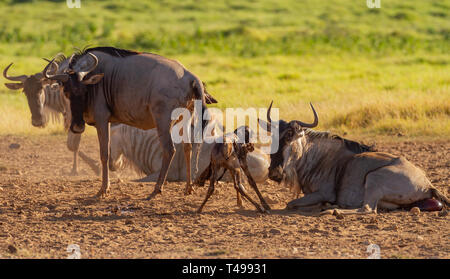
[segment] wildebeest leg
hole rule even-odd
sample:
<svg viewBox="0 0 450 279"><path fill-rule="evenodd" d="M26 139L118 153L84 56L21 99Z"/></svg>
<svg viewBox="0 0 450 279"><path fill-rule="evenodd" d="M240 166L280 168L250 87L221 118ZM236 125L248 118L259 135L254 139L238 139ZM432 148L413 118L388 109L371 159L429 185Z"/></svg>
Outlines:
<svg viewBox="0 0 450 279"><path fill-rule="evenodd" d="M76 134L72 132L69 130L67 137L67 147L69 150L73 152L73 166L70 175L78 175L78 156L79 148L80 144L81 134Z"/></svg>
<svg viewBox="0 0 450 279"><path fill-rule="evenodd" d="M247 167L247 164L245 158L241 167L247 177L249 183L252 188L253 188L261 202L263 206L266 210L271 210L270 206L267 203L258 189L256 184L249 171Z"/></svg>
<svg viewBox="0 0 450 279"><path fill-rule="evenodd" d="M211 177L212 167L211 163L197 178L194 183L195 184L199 186L203 187L206 180Z"/></svg>
<svg viewBox="0 0 450 279"><path fill-rule="evenodd" d="M162 164L158 180L155 185L154 191L148 196L147 200L150 200L162 192L162 187L166 179L168 170L174 156L175 152L175 148L173 142L171 138L170 129L170 121L167 121L167 125L161 125L157 127L159 137L161 146L163 150L162 155Z"/></svg>
<svg viewBox="0 0 450 279"><path fill-rule="evenodd" d="M294 209L299 207L303 207L315 205L319 203L327 201L328 200L325 200L321 192L314 192L301 197L301 198L290 201L287 205L287 209Z"/></svg>
<svg viewBox="0 0 450 279"><path fill-rule="evenodd" d="M263 208L257 203L251 199L245 191L245 190L241 183L240 178L240 170L238 169L234 169L230 168L229 171L233 178L234 186L237 192L238 192L245 198L255 206L257 210L261 212L261 213L265 213L266 212L264 208Z"/></svg>
<svg viewBox="0 0 450 279"><path fill-rule="evenodd" d="M107 120L109 117L108 118L102 117L102 121L96 120L96 125L98 138L100 146L100 153L102 168L102 186L100 190L95 196L99 198L105 197L110 187L109 176L109 162L110 140L109 136L110 134L110 125Z"/></svg>
<svg viewBox="0 0 450 279"><path fill-rule="evenodd" d="M211 164L210 164L209 168L211 169L210 181L210 185L208 189L207 193L204 200L200 206L197 210L197 213L201 213L203 208L205 205L210 196L213 194L214 190L214 185L216 177L217 171L218 173L218 169L215 165Z"/></svg>
<svg viewBox="0 0 450 279"><path fill-rule="evenodd" d="M372 209L367 205L359 209L334 209L326 210L320 213L320 215L339 215L337 214L344 215L364 215L374 213L376 214L377 213L376 209L374 210Z"/></svg>
<svg viewBox="0 0 450 279"><path fill-rule="evenodd" d="M331 212L335 215L337 214L348 215L361 215L373 213L377 214L377 205L380 199L382 199L384 194L381 186L377 184L377 179L370 179L374 174L369 174L366 178L366 182L364 186L365 189L364 194L364 200L361 208L357 209L336 209ZM320 214L322 215L329 214L331 211L329 210Z"/></svg>
<svg viewBox="0 0 450 279"><path fill-rule="evenodd" d="M73 165L72 169L70 173L70 175L78 175L78 151L74 151L73 154Z"/></svg>
<svg viewBox="0 0 450 279"><path fill-rule="evenodd" d="M192 147L191 143L183 143L184 154L186 163L186 168L187 174L186 178L187 178L186 182L185 195L188 195L192 193L193 192L193 188L191 184L191 155Z"/></svg>
<svg viewBox="0 0 450 279"><path fill-rule="evenodd" d="M384 193L383 192L383 187L377 184L377 173L372 173L366 176L366 181L364 187L364 200L361 208L357 209L353 209L335 210L341 214L346 215L362 214L377 213L377 205L379 200L383 198Z"/></svg>
<svg viewBox="0 0 450 279"><path fill-rule="evenodd" d="M237 206L242 209L243 207L244 209L242 202L241 196L238 190L236 188L236 190Z"/></svg>
<svg viewBox="0 0 450 279"><path fill-rule="evenodd" d="M81 138L81 134L76 134L69 130L68 133L67 142L67 146L70 151L74 152L73 168L70 174L73 175L77 175L78 173L78 156L87 163L92 170L98 175L100 175L101 171L97 161L96 161L85 154L81 151L79 150Z"/></svg>

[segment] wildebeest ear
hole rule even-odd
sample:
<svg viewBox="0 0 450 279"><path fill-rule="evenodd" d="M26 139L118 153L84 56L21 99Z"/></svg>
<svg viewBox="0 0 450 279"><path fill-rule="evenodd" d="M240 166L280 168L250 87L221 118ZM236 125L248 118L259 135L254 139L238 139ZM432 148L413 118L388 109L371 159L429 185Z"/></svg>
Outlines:
<svg viewBox="0 0 450 279"><path fill-rule="evenodd" d="M104 76L104 74L102 73L100 74L92 75L92 76L88 78L83 80L82 83L86 85L95 84L101 81Z"/></svg>
<svg viewBox="0 0 450 279"><path fill-rule="evenodd" d="M205 90L205 100L207 104L211 104L218 103L218 101L212 96L207 92Z"/></svg>
<svg viewBox="0 0 450 279"><path fill-rule="evenodd" d="M12 90L16 90L21 89L24 87L23 83L5 83L5 86L10 89Z"/></svg>

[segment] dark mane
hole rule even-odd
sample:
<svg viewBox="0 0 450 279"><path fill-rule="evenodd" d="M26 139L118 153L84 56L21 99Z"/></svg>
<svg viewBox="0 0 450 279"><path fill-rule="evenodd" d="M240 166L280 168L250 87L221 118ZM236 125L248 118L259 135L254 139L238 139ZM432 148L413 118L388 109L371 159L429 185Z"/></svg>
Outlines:
<svg viewBox="0 0 450 279"><path fill-rule="evenodd" d="M119 57L124 57L141 54L141 52L134 51L130 50L128 50L112 47L93 47L95 48L90 48L83 50L83 54L85 54L88 52L94 51L98 51L106 53L112 56Z"/></svg>
<svg viewBox="0 0 450 279"><path fill-rule="evenodd" d="M59 64L65 60L67 60L67 58L63 53L60 53L56 54L55 58L54 58L56 63Z"/></svg>
<svg viewBox="0 0 450 279"><path fill-rule="evenodd" d="M311 139L325 139L338 140L342 142L348 150L353 152L357 154L365 152L375 152L376 150L374 146L369 146L362 143L357 142L343 138L337 135L332 134L328 132L320 132L309 129L305 129L305 135L306 135Z"/></svg>
<svg viewBox="0 0 450 279"><path fill-rule="evenodd" d="M80 57L88 53L88 52L97 51L103 52L112 56L117 57L121 57L121 58L129 56L141 54L141 52L134 51L130 50L128 50L112 47L98 47L88 48L86 47L82 49L84 50L77 49L71 63L70 67L73 66Z"/></svg>

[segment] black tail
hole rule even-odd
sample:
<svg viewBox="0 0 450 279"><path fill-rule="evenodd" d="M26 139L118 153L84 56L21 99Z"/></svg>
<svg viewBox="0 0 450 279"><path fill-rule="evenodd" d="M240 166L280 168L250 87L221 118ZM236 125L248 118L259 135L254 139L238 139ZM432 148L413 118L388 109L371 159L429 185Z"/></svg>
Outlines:
<svg viewBox="0 0 450 279"><path fill-rule="evenodd" d="M207 111L205 91L203 83L199 80L197 79L192 82L192 87L194 91L194 98L197 100L201 100L202 102L202 111L201 116L202 128L202 132L205 129L209 122L209 120L204 119L205 112Z"/></svg>

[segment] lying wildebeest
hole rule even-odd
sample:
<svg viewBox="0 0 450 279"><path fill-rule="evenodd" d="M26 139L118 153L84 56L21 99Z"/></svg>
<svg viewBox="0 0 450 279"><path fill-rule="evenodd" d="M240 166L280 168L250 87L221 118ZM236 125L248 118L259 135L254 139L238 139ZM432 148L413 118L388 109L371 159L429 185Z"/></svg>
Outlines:
<svg viewBox="0 0 450 279"><path fill-rule="evenodd" d="M308 129L317 126L318 118L313 106L311 105L314 115L314 123L308 124L298 121L287 122L282 120L272 123L270 116L270 106L267 114L268 122L266 127L278 126L279 132L279 150L271 155L271 164L269 170L269 178L279 182L284 179L288 184L298 185L305 195L288 203L287 208L303 208L329 202L347 210L341 210L344 214L376 212L377 208L388 209L394 209L407 206L421 200L435 198L449 206L449 200L434 187L426 177L424 172L404 158L381 152L375 152L371 147L333 135L327 132L319 132Z"/></svg>
<svg viewBox="0 0 450 279"><path fill-rule="evenodd" d="M123 166L131 165L139 172L146 174L147 176L139 180L139 182L155 182L159 175L161 168L162 151L156 129L143 130L123 124L111 126L111 131L110 160L109 164L110 170L114 171L123 168ZM269 157L257 149L247 155L247 162L250 173L256 182L263 182L268 178ZM175 144L176 151L168 172L167 181L186 181L186 166L182 149L182 144ZM198 160L198 172L193 174L193 179L196 179L198 173L202 172L209 166L211 153L214 143L210 143L204 142L201 147ZM191 161L191 165L196 165L194 156ZM223 136L214 136L214 138L219 137Z"/></svg>
<svg viewBox="0 0 450 279"><path fill-rule="evenodd" d="M71 117L69 100L63 96L58 84L44 77L44 73L40 72L32 75L9 76L7 73L13 62L4 69L3 74L4 78L16 82L14 83L5 83L6 87L13 90L17 90L22 89L26 96L32 116L32 125L36 127L45 127L50 117L58 118L59 114L63 114L65 131L67 131L71 122ZM74 153L73 166L70 175L78 175L78 154L98 175L100 170L95 161L79 150L81 135L68 131L67 144L68 149ZM57 69L53 68L49 71L54 71Z"/></svg>
<svg viewBox="0 0 450 279"><path fill-rule="evenodd" d="M167 173L175 152L170 130L175 121L171 116L173 111L178 108L185 108L192 112L194 108L194 100L201 100L203 110L206 111L206 103L204 87L200 79L178 62L155 54L138 52L109 47L96 47L75 53L69 58L61 62L57 74L48 74L47 70L52 63L48 64L44 72L47 78L61 82L65 93L69 96L72 115L72 122L70 129L76 133L83 133L85 122L96 127L99 140L102 166L102 186L96 197L105 196L109 188L109 147L110 123L122 123L142 129L156 128L160 139L161 147L163 151L161 170L153 192L148 196L148 200L159 194L166 179ZM187 169L187 180L185 193L189 194L192 190L190 179L191 143L184 143L184 150ZM200 121L204 122L202 114Z"/></svg>
<svg viewBox="0 0 450 279"><path fill-rule="evenodd" d="M197 211L200 214L207 201L214 191L214 185L223 171L228 170L232 176L234 185L237 195L237 205L242 208L242 203L240 195L244 196L247 200L253 204L261 213L271 209L260 193L254 180L248 168L247 161L248 154L254 151L254 145L250 141L251 135L249 127L245 126L235 130L234 133L225 135L223 143L214 143L210 154L210 164L199 177L198 181L201 185L206 179L210 178L210 184L207 193L203 202ZM249 183L256 193L262 204L261 206L250 198L246 192L240 180L240 170L242 169Z"/></svg>

